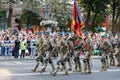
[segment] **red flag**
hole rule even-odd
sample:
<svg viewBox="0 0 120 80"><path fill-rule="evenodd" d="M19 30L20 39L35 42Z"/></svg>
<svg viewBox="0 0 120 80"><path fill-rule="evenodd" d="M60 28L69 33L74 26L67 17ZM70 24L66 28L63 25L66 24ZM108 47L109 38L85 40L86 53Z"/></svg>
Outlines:
<svg viewBox="0 0 120 80"><path fill-rule="evenodd" d="M77 0L74 0L74 5L72 15L72 20L71 29L75 31L79 37L82 37L82 30L81 30L84 26L81 13L80 14L80 10L76 1Z"/></svg>
<svg viewBox="0 0 120 80"><path fill-rule="evenodd" d="M84 40L83 43L87 50L90 51L90 48Z"/></svg>

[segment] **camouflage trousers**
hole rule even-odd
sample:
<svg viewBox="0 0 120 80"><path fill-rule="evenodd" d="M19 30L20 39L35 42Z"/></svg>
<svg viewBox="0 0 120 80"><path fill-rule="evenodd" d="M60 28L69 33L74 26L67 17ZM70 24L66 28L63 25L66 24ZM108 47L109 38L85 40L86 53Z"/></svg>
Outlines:
<svg viewBox="0 0 120 80"><path fill-rule="evenodd" d="M39 65L41 61L43 67L44 61L43 57L45 56L41 55L39 54L41 53L39 53L36 59L36 63L37 62L34 68L35 69L32 69L33 72L37 72L36 71L39 66Z"/></svg>
<svg viewBox="0 0 120 80"><path fill-rule="evenodd" d="M46 52L45 55L46 53L46 57L45 57L43 66L41 70L41 72L45 70L47 66L48 63L51 65L52 69L53 72L55 68L54 66L54 62L53 64L52 58L50 54L50 52Z"/></svg>
<svg viewBox="0 0 120 80"><path fill-rule="evenodd" d="M80 51L77 51L76 49L74 56L75 69L75 71L77 71L81 72L82 70L80 59Z"/></svg>
<svg viewBox="0 0 120 80"><path fill-rule="evenodd" d="M66 75L67 73L66 65L64 64L66 64L65 59L65 57L63 53L59 53L58 56L57 65L55 69L52 74L55 74L53 75L57 74L57 73L60 69L60 64L62 66L63 72L64 70Z"/></svg>
<svg viewBox="0 0 120 80"><path fill-rule="evenodd" d="M102 65L101 66L101 71L106 71L107 67L107 65L106 58L102 57L101 60Z"/></svg>
<svg viewBox="0 0 120 80"><path fill-rule="evenodd" d="M115 56L117 60L118 63L117 66L120 66L120 54L118 53L116 53Z"/></svg>
<svg viewBox="0 0 120 80"><path fill-rule="evenodd" d="M72 63L71 56L69 54L65 59L66 64L68 61L69 69L67 70L72 70Z"/></svg>

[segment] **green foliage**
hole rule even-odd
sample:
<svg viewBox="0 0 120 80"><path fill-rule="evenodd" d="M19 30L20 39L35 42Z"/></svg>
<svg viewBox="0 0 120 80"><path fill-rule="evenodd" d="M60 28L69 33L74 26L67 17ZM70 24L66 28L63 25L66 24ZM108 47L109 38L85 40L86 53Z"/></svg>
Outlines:
<svg viewBox="0 0 120 80"><path fill-rule="evenodd" d="M101 24L103 20L103 16L107 15L108 13L106 9L107 9L107 5L110 4L111 0L78 0L79 6L84 8L84 10L87 14L86 19L84 20L92 22L91 23L91 24L90 26L88 22L87 21L86 25L89 25L90 29L92 29L93 31L94 27L95 27L99 24Z"/></svg>
<svg viewBox="0 0 120 80"><path fill-rule="evenodd" d="M105 21L105 16L102 14L98 14L96 18L95 23L96 25L100 24Z"/></svg>
<svg viewBox="0 0 120 80"><path fill-rule="evenodd" d="M39 21L39 17L40 17L38 14L33 12L34 11L27 10L23 10L23 14L21 16L21 22L27 24L27 27L30 23L32 25L37 24L35 23Z"/></svg>
<svg viewBox="0 0 120 80"><path fill-rule="evenodd" d="M67 6L69 6L68 2L67 4L66 1L60 2L57 0L52 0L52 6L51 4L52 10L52 14L53 12L52 17L56 19L58 23L58 26L61 28L67 28L68 27L71 20L71 12L72 11L68 10Z"/></svg>
<svg viewBox="0 0 120 80"><path fill-rule="evenodd" d="M0 18L6 17L6 10L0 9Z"/></svg>
<svg viewBox="0 0 120 80"><path fill-rule="evenodd" d="M0 18L6 17L6 13L7 11L3 8L3 4L1 0L0 2Z"/></svg>

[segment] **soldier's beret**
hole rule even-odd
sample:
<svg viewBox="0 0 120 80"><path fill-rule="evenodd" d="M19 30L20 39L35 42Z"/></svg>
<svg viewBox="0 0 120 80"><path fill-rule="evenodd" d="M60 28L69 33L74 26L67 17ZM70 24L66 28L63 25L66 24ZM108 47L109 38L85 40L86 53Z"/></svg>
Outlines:
<svg viewBox="0 0 120 80"><path fill-rule="evenodd" d="M86 31L85 34L86 35L89 33Z"/></svg>
<svg viewBox="0 0 120 80"><path fill-rule="evenodd" d="M42 32L38 32L38 34L42 34Z"/></svg>
<svg viewBox="0 0 120 80"><path fill-rule="evenodd" d="M65 35L69 35L69 32L66 32Z"/></svg>
<svg viewBox="0 0 120 80"><path fill-rule="evenodd" d="M48 32L43 33L46 35L50 33Z"/></svg>
<svg viewBox="0 0 120 80"><path fill-rule="evenodd" d="M62 36L62 32L57 32L59 33L57 34Z"/></svg>

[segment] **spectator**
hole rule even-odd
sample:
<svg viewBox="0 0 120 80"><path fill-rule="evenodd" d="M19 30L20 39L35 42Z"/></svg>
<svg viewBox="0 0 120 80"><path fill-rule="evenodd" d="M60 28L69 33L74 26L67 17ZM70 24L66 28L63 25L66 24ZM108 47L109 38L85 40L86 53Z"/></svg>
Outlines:
<svg viewBox="0 0 120 80"><path fill-rule="evenodd" d="M8 56L10 59L10 45L11 43L8 36L5 38L4 45L5 43L5 58Z"/></svg>
<svg viewBox="0 0 120 80"><path fill-rule="evenodd" d="M26 47L25 39L22 39L21 43L20 41L20 45L21 53L20 58L24 58L25 57L25 53Z"/></svg>
<svg viewBox="0 0 120 80"><path fill-rule="evenodd" d="M19 54L20 42L18 35L16 38L18 39L15 40L14 53L14 58L18 58Z"/></svg>
<svg viewBox="0 0 120 80"><path fill-rule="evenodd" d="M35 58L35 53L36 49L35 45L36 47L35 43L36 43L34 35L33 36L32 34L30 43L31 49L30 59L31 58Z"/></svg>

